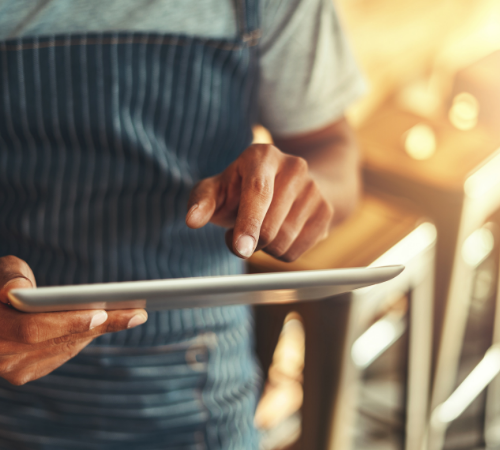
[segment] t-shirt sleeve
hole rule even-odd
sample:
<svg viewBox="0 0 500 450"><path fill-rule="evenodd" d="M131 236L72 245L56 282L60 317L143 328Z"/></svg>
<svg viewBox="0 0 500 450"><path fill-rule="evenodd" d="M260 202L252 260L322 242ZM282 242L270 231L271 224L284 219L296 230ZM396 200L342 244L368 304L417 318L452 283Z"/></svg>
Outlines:
<svg viewBox="0 0 500 450"><path fill-rule="evenodd" d="M332 0L263 0L261 6L260 73L259 102L259 122L267 128L273 135L282 137L300 134L319 129L340 118L348 106L366 91L366 86L351 52L339 22Z"/></svg>

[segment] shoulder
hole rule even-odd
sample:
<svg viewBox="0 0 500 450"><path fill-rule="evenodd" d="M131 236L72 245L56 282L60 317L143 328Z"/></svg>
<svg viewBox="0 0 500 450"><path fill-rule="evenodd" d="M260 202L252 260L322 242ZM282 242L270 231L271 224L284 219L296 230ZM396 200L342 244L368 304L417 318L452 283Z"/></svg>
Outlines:
<svg viewBox="0 0 500 450"><path fill-rule="evenodd" d="M332 0L261 0L261 24L262 36L260 44L260 122L276 136L284 136L304 133L321 127L338 119L343 113L346 107L364 92L365 87L340 24Z"/></svg>
<svg viewBox="0 0 500 450"><path fill-rule="evenodd" d="M287 36L287 38L308 40L321 29L328 32L333 38L335 34L341 35L341 30L338 24L338 20L334 5L332 0L260 0L261 31L262 31L261 47L265 50L270 45L278 40L282 37Z"/></svg>

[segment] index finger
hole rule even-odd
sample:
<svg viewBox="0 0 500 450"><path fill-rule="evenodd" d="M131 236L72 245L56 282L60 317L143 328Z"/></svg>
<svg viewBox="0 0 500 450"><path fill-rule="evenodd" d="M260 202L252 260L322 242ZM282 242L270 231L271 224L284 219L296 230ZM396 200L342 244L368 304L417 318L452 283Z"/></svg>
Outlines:
<svg viewBox="0 0 500 450"><path fill-rule="evenodd" d="M278 160L270 155L260 159L256 159L247 164L240 170L241 182L241 196L233 234L233 249L235 253L244 258L250 257L253 253L259 239L260 230L265 217L270 206L273 196L275 179L278 168Z"/></svg>

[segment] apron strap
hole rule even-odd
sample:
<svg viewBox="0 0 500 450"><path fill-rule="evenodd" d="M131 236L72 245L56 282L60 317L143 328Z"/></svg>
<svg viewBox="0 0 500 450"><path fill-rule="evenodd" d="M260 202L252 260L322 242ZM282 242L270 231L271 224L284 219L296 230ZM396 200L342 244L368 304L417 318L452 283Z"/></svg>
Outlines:
<svg viewBox="0 0 500 450"><path fill-rule="evenodd" d="M259 0L235 0L235 4L238 27L238 33L241 40L249 46L253 46L257 44L261 35L259 9Z"/></svg>

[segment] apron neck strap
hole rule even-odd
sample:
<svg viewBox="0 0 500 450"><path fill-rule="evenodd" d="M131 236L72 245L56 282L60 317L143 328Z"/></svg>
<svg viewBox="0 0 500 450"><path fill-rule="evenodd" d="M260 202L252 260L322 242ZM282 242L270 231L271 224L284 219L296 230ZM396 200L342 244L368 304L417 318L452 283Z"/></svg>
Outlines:
<svg viewBox="0 0 500 450"><path fill-rule="evenodd" d="M238 33L241 40L245 43L250 46L256 45L261 35L261 32L259 27L260 23L259 8L259 0L234 0L235 4L238 28Z"/></svg>

